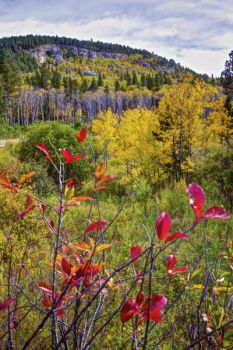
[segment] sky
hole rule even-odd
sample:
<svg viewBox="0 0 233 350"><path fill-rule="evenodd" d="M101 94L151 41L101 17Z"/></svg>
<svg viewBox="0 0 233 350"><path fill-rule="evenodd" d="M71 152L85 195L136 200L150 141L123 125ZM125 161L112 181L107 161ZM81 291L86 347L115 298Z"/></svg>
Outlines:
<svg viewBox="0 0 233 350"><path fill-rule="evenodd" d="M92 39L126 45L136 48L146 49L166 58L171 58L185 66L190 68L199 73L206 73L210 75L219 76L230 51L233 50L233 0L216 0L153 0L0 0L0 37L16 35L37 34L56 35L88 40Z"/></svg>

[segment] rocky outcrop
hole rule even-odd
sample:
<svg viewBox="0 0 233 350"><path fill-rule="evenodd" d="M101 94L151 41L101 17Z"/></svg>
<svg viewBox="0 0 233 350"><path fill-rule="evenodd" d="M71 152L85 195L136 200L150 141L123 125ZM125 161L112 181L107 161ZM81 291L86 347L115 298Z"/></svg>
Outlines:
<svg viewBox="0 0 233 350"><path fill-rule="evenodd" d="M31 56L35 58L37 62L42 63L46 62L46 60L50 57L54 58L55 62L58 64L62 63L63 61L63 52L60 47L59 47L55 45L43 45L38 47L27 51Z"/></svg>
<svg viewBox="0 0 233 350"><path fill-rule="evenodd" d="M98 73L90 71L84 71L82 75L85 76L97 77L98 75Z"/></svg>
<svg viewBox="0 0 233 350"><path fill-rule="evenodd" d="M35 58L38 63L44 63L50 57L54 58L55 62L58 64L62 63L64 59L63 56L63 49L65 49L71 54L75 56L79 56L94 60L94 59L98 58L109 59L123 59L128 57L126 54L116 53L98 52L74 46L68 46L60 47L56 45L43 45L36 48L25 51L28 53L33 57Z"/></svg>
<svg viewBox="0 0 233 350"><path fill-rule="evenodd" d="M74 55L77 55L91 59L101 58L110 59L123 59L128 57L126 54L116 53L98 52L82 48L80 48L73 46L66 46L66 49Z"/></svg>
<svg viewBox="0 0 233 350"><path fill-rule="evenodd" d="M143 60L136 60L135 63L144 67L150 67L150 64L147 62Z"/></svg>

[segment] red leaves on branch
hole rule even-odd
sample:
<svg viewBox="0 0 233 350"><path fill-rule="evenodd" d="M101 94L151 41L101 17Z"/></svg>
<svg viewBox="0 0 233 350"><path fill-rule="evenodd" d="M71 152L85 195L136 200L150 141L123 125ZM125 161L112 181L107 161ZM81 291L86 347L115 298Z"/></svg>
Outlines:
<svg viewBox="0 0 233 350"><path fill-rule="evenodd" d="M169 255L167 258L165 263L166 267L166 271L168 275L172 275L177 273L181 273L188 272L188 268L186 267L182 267L173 269L176 264L177 260L176 256L174 255Z"/></svg>
<svg viewBox="0 0 233 350"><path fill-rule="evenodd" d="M138 244L132 247L130 252L131 254L131 259L137 259L138 257L139 255L140 257L141 252L141 248Z"/></svg>
<svg viewBox="0 0 233 350"><path fill-rule="evenodd" d="M61 149L60 151L63 155L65 159L66 164L70 164L71 163L87 156L88 155L81 153L83 154L77 154L79 155L72 156L71 151L68 149Z"/></svg>
<svg viewBox="0 0 233 350"><path fill-rule="evenodd" d="M87 136L87 128L85 127L81 129L79 135L76 135L76 139L81 143L84 142Z"/></svg>
<svg viewBox="0 0 233 350"><path fill-rule="evenodd" d="M47 159L47 160L51 161L51 157L48 150L47 146L44 144L37 144L36 147L44 153Z"/></svg>
<svg viewBox="0 0 233 350"><path fill-rule="evenodd" d="M4 310L8 308L14 301L14 298L10 297L9 299L3 302L0 302L0 310Z"/></svg>
<svg viewBox="0 0 233 350"><path fill-rule="evenodd" d="M21 219L31 211L35 208L35 204L33 202L32 198L29 196L28 195L25 203L25 210L23 211L19 214L18 215L18 219Z"/></svg>
<svg viewBox="0 0 233 350"><path fill-rule="evenodd" d="M185 233L181 232L177 232L171 235L169 235L169 234L171 230L171 219L168 213L164 212L162 212L158 217L156 222L156 226L157 234L159 239L164 241L164 243L166 243L170 241L175 240L179 238L182 238L186 240L189 240L189 238Z"/></svg>
<svg viewBox="0 0 233 350"><path fill-rule="evenodd" d="M189 203L191 207L194 211L196 222L199 222L205 218L210 219L218 219L225 220L230 218L230 211L226 211L223 207L219 206L215 206L217 205L210 207L204 214L204 208L203 208L205 200L205 195L204 191L201 186L195 183L190 183L188 187L187 191L190 197L191 197Z"/></svg>
<svg viewBox="0 0 233 350"><path fill-rule="evenodd" d="M134 315L138 317L138 322L145 320L145 322L149 316L149 321L157 322L161 322L163 321L162 317L162 313L161 309L166 305L167 301L166 297L160 294L156 294L151 296L149 300L145 300L143 292L139 292L136 299L133 298L126 301L123 306L120 314L121 322L124 323L131 319Z"/></svg>
<svg viewBox="0 0 233 350"><path fill-rule="evenodd" d="M98 233L101 229L105 229L108 223L107 221L103 220L99 220L101 219L97 220L93 222L89 225L87 227L85 230L85 233L91 231L95 232L93 233Z"/></svg>

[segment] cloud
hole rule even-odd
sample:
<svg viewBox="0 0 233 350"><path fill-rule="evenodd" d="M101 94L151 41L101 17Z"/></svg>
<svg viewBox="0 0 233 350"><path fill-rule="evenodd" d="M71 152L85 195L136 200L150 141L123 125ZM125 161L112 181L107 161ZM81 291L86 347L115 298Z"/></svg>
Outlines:
<svg viewBox="0 0 233 350"><path fill-rule="evenodd" d="M63 35L83 39L91 39L124 44L134 47L147 49L165 57L174 59L184 65L203 73L219 75L223 67L229 51L233 49L231 45L233 41L233 8L230 0L222 2L215 0L167 0L162 1L154 0L98 0L66 0L66 2L59 0L0 0L1 11L0 18L0 30L1 36L24 34L32 33L37 34Z"/></svg>

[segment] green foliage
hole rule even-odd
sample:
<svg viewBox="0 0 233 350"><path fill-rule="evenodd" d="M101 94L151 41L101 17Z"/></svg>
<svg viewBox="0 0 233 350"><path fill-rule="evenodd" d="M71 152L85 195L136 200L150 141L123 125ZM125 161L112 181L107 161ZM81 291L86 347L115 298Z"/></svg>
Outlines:
<svg viewBox="0 0 233 350"><path fill-rule="evenodd" d="M233 144L225 146L223 145L216 147L205 157L205 162L199 163L198 167L194 172L194 176L198 181L202 180L209 192L212 192L213 197L220 196L220 200L231 209L233 208Z"/></svg>
<svg viewBox="0 0 233 350"><path fill-rule="evenodd" d="M78 132L70 126L68 125L55 122L46 122L44 123L31 125L28 129L19 145L19 149L18 152L20 161L31 162L37 167L37 162L41 166L47 169L48 175L56 179L56 173L50 163L46 161L43 153L35 148L35 144L40 144L42 143L47 144L51 154L57 158L57 165L60 157L61 160L64 157L60 154L56 154L53 147L57 149L62 149L67 148L71 150L72 154L85 153L84 150L80 144L75 138L75 136ZM88 176L90 169L88 165L88 161L84 158L68 166L66 176L69 177L77 177L81 181Z"/></svg>

